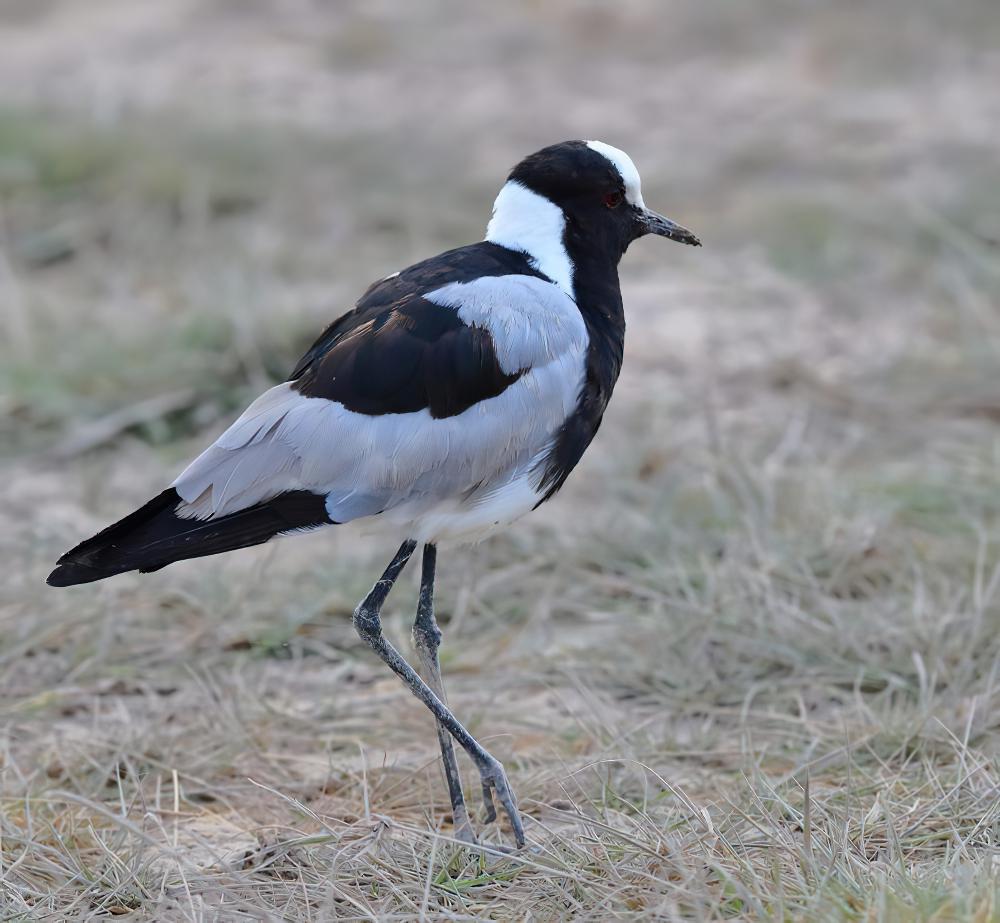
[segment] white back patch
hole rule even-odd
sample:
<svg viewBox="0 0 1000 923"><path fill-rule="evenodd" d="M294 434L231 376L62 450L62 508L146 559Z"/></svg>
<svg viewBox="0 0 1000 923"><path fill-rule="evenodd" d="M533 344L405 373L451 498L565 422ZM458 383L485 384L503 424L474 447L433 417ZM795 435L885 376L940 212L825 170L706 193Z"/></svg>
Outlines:
<svg viewBox="0 0 1000 923"><path fill-rule="evenodd" d="M554 281L570 298L574 298L573 283L573 267L563 243L565 220L562 210L552 202L515 181L507 181L495 200L492 217L487 228L485 240L527 254L533 267Z"/></svg>
<svg viewBox="0 0 1000 923"><path fill-rule="evenodd" d="M446 307L454 308L465 323L483 328L490 333L500 366L508 375L546 364L568 353L577 352L582 357L586 350L588 335L581 313L574 302L557 286L534 276L507 275L450 283L421 296L427 301Z"/></svg>
<svg viewBox="0 0 1000 923"><path fill-rule="evenodd" d="M587 146L607 159L613 164L623 180L625 187L626 199L630 204L645 208L641 193L641 181L638 171L630 157L623 151L600 141L592 140L585 142Z"/></svg>

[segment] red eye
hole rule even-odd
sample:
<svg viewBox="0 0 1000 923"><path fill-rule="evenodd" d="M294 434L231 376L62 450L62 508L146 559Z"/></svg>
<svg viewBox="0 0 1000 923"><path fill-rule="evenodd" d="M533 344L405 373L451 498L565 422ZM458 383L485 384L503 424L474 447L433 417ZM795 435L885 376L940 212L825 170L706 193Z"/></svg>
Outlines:
<svg viewBox="0 0 1000 923"><path fill-rule="evenodd" d="M624 197L622 193L618 191L614 191L605 194L603 198L604 205L609 209L617 208L622 202Z"/></svg>

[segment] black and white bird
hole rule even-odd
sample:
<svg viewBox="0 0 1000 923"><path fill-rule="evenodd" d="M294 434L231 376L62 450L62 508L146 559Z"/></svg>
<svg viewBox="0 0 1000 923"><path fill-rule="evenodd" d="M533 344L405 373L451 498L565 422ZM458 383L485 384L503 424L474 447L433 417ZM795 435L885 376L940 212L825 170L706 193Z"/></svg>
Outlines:
<svg viewBox="0 0 1000 923"><path fill-rule="evenodd" d="M504 769L467 731L447 706L437 658L441 635L432 611L437 544L445 540L476 541L534 509L558 492L598 430L621 368L625 325L617 266L630 243L648 233L699 246L693 233L644 206L637 169L625 153L601 141L570 141L549 146L519 162L498 194L484 240L422 261L371 285L353 309L332 323L300 360L287 380L264 393L159 496L62 556L47 580L53 586L79 585L129 571L152 572L175 562L264 543L273 537L371 518L404 541L381 577L353 614L357 632L435 715L457 837L475 843L456 762L453 739L471 756L481 776L487 823L496 818L494 795L508 816L518 847L524 843L522 823ZM387 595L418 544L423 544L422 580L413 632L424 680L381 633L380 612Z"/></svg>

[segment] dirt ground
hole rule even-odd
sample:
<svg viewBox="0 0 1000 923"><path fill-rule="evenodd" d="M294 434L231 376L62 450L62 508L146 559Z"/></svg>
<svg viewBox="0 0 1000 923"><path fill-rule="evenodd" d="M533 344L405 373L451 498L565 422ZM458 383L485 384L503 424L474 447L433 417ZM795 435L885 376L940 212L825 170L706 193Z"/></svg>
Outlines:
<svg viewBox="0 0 1000 923"><path fill-rule="evenodd" d="M316 0L5 0L0 7L0 641L0 919L271 920L1000 920L1000 428L1000 14L994 1L763 2L320 2ZM493 198L511 164L545 143L598 137L630 152L643 176L645 201L700 234L703 250L639 241L621 266L629 328L624 372L599 438L558 498L508 532L477 547L441 549L438 595L451 707L505 763L525 815L529 849L507 857L477 855L455 844L429 716L354 636L349 615L396 546L346 528L71 590L47 589L43 580L58 554L160 491L258 392L287 373L312 336L380 275L482 235ZM417 592L410 572L388 600L386 624L405 650ZM484 842L509 843L509 829L484 827Z"/></svg>

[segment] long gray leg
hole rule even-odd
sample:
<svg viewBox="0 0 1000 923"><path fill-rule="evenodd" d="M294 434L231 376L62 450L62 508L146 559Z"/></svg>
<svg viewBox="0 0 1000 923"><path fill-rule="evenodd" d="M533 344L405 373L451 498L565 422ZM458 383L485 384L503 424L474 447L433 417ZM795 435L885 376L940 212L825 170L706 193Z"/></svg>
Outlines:
<svg viewBox="0 0 1000 923"><path fill-rule="evenodd" d="M488 809L488 821L495 818L495 810L492 806L493 794L499 800L510 821L517 847L524 846L524 833L512 791L501 763L481 746L457 719L440 698L417 674L382 633L380 611L393 585L414 551L417 543L408 539L401 546L381 577L354 612L354 624L358 633L387 665L399 676L415 696L429 708L443 728L465 749L479 770Z"/></svg>
<svg viewBox="0 0 1000 923"><path fill-rule="evenodd" d="M438 657L442 634L435 618L433 600L436 560L436 545L425 544L423 550L421 585L417 613L412 632L414 644L421 662L423 674L429 687L442 702L447 704ZM477 841L471 825L464 797L453 741L448 730L439 722L437 726L445 776L453 810L454 824L457 838L472 843Z"/></svg>

